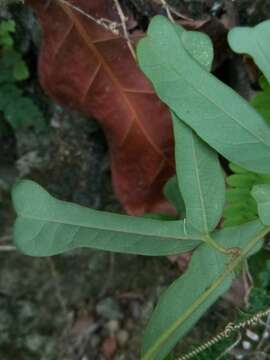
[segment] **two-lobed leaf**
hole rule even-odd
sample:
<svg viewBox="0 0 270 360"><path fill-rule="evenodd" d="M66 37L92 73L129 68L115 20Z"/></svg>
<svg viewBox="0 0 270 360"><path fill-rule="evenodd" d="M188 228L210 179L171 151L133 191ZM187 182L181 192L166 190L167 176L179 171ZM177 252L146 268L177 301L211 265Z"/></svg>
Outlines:
<svg viewBox="0 0 270 360"><path fill-rule="evenodd" d="M212 304L224 293L228 290L235 276L235 271L246 256L250 255L259 250L262 244L260 240L264 235L264 226L258 221L254 221L234 228L230 228L218 231L213 235L216 242L228 248L236 247L241 249L241 255L231 258L204 244L195 251L187 271L168 288L162 296L156 308L153 313L145 333L143 347L142 360L162 360L172 349L175 345L192 327Z"/></svg>
<svg viewBox="0 0 270 360"><path fill-rule="evenodd" d="M88 247L103 250L152 256L170 255L192 250L201 243L198 232L190 227L185 225L183 221L166 221L146 219L139 217L134 217L103 212L90 209L74 204L58 200L52 196L40 186L34 182L25 180L15 185L12 193L14 206L18 216L15 225L14 235L17 248L26 254L34 256L51 256L79 247Z"/></svg>
<svg viewBox="0 0 270 360"><path fill-rule="evenodd" d="M196 61L186 49L184 40L187 32L181 29L182 35L180 36L174 25L169 22L165 17L157 16L152 20L145 38L140 41L137 50L140 67L152 82L158 95L171 109L178 117L195 130L198 135L212 147L228 159L250 170L262 173L270 172L270 129L260 115L242 98L230 88L218 80Z"/></svg>
<svg viewBox="0 0 270 360"><path fill-rule="evenodd" d="M231 48L237 53L250 55L254 60L257 65L261 70L264 74L270 84L270 44L269 40L270 36L270 20L266 20L254 27L237 27L231 30L228 35L228 40Z"/></svg>

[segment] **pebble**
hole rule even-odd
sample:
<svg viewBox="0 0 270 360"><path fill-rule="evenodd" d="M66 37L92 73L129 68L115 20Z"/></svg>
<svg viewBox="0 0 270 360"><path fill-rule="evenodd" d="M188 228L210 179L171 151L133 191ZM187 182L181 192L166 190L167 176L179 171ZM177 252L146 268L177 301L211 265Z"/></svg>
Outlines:
<svg viewBox="0 0 270 360"><path fill-rule="evenodd" d="M133 330L135 325L133 319L129 318L125 321L125 328L130 331L131 331Z"/></svg>
<svg viewBox="0 0 270 360"><path fill-rule="evenodd" d="M123 318L123 314L121 312L120 306L116 300L112 298L105 298L97 304L96 308L97 314L109 320L114 320L121 319Z"/></svg>
<svg viewBox="0 0 270 360"><path fill-rule="evenodd" d="M92 348L94 348L98 347L98 346L100 343L100 337L97 335L92 335L91 338L90 343Z"/></svg>
<svg viewBox="0 0 270 360"><path fill-rule="evenodd" d="M133 301L130 306L131 310L132 316L134 319L135 320L136 320L140 319L141 313L141 306L139 302L137 301Z"/></svg>
<svg viewBox="0 0 270 360"><path fill-rule="evenodd" d="M129 333L125 330L124 329L120 330L117 334L117 341L120 347L125 347L127 344L129 337Z"/></svg>
<svg viewBox="0 0 270 360"><path fill-rule="evenodd" d="M108 329L109 333L111 336L116 334L119 331L120 325L118 320L111 320L107 322L105 326Z"/></svg>
<svg viewBox="0 0 270 360"><path fill-rule="evenodd" d="M112 336L105 339L101 347L101 352L105 357L107 359L111 359L115 354L117 349L117 345L115 337Z"/></svg>

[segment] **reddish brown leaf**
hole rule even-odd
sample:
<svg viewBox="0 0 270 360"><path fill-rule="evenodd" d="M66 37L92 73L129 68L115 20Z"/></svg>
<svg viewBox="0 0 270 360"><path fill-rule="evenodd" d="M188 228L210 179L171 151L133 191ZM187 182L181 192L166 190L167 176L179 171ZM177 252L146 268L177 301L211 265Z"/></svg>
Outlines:
<svg viewBox="0 0 270 360"><path fill-rule="evenodd" d="M112 174L115 192L129 214L140 214L153 211L165 211L170 208L162 194L162 188L165 182L173 172L173 144L170 115L167 109L157 98L148 82L137 66L131 54L123 37L115 35L63 3L59 1L50 1L30 0L29 2L35 10L40 20L43 30L43 45L41 51L39 67L41 83L48 94L60 103L74 108L89 116L94 116L99 120L105 132L109 144ZM111 0L72 0L73 4L97 19L105 18L120 22Z"/></svg>

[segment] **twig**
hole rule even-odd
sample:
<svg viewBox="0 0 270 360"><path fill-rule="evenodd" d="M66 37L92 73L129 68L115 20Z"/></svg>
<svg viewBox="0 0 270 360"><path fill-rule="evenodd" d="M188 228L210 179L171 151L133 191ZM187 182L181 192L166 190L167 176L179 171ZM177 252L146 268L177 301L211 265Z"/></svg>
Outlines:
<svg viewBox="0 0 270 360"><path fill-rule="evenodd" d="M98 19L92 16L92 15L85 12L80 8L70 3L69 1L65 0L56 0L67 6L71 8L77 12L84 16L90 20L103 27L107 30L111 31L113 34L118 35L119 35L119 30L117 29L123 25L105 18L100 18Z"/></svg>
<svg viewBox="0 0 270 360"><path fill-rule="evenodd" d="M188 360L193 358L197 355L201 353L219 342L224 339L229 338L232 334L248 327L250 327L258 325L262 319L269 316L270 314L270 308L267 309L267 310L259 312L254 315L249 319L245 321L238 323L229 323L226 327L222 332L215 336L205 343L188 353L184 355L176 359L178 360Z"/></svg>
<svg viewBox="0 0 270 360"><path fill-rule="evenodd" d="M0 245L0 251L8 251L6 252L11 251L16 251L16 247L11 245Z"/></svg>
<svg viewBox="0 0 270 360"><path fill-rule="evenodd" d="M174 20L171 12L170 7L165 0L159 0L159 1L165 9L168 17L170 20L170 21L174 23Z"/></svg>
<svg viewBox="0 0 270 360"><path fill-rule="evenodd" d="M181 19L189 21L194 21L193 19L187 16L182 14L176 10L176 9L169 5L168 5L171 12L172 13Z"/></svg>
<svg viewBox="0 0 270 360"><path fill-rule="evenodd" d="M126 21L127 19L123 12L122 8L118 0L114 0L118 15L119 15L121 23L115 22L105 18L102 18L98 19L92 16L91 14L87 13L80 8L72 4L66 0L56 0L58 1L74 10L87 18L92 21L101 26L107 30L111 31L114 35L116 35L120 36L119 28L121 27L123 29L123 33L124 37L127 42L130 51L134 59L136 59L136 57L134 49L130 40L129 34L126 25Z"/></svg>
<svg viewBox="0 0 270 360"><path fill-rule="evenodd" d="M126 39L128 46L133 57L136 61L136 55L133 47L130 40L129 34L127 29L126 24L127 19L118 0L114 0L115 5L119 16L121 21L123 31L125 39Z"/></svg>
<svg viewBox="0 0 270 360"><path fill-rule="evenodd" d="M169 5L166 0L153 0L153 1L162 5L165 9L167 13L167 15L172 22L174 22L172 15L173 14L180 18L181 19L189 21L193 21L194 20L187 16L182 14L176 10L173 6Z"/></svg>

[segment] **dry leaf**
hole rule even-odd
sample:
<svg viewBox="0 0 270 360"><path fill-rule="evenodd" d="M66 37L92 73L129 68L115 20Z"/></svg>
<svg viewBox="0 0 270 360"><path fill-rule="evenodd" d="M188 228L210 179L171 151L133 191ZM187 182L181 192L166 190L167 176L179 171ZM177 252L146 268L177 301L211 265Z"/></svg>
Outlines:
<svg viewBox="0 0 270 360"><path fill-rule="evenodd" d="M39 69L41 83L47 93L59 103L76 109L88 116L93 116L98 119L103 128L109 144L112 175L115 192L128 213L137 215L147 212L167 211L171 208L162 195L162 188L165 182L174 173L173 154L173 143L170 114L165 106L158 99L151 86L137 66L129 50L125 39L112 33L61 1L49 1L29 0L29 4L35 9L41 23L43 31L43 43L40 56ZM111 0L73 0L71 3L97 19L104 18L120 23L119 18Z"/></svg>

